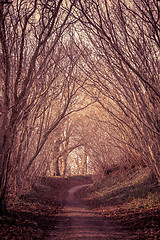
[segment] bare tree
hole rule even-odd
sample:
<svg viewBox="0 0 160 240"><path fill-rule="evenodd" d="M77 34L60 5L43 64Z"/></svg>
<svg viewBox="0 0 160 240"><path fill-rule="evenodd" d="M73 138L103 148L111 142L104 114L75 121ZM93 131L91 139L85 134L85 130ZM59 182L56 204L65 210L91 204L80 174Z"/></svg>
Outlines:
<svg viewBox="0 0 160 240"><path fill-rule="evenodd" d="M10 171L15 174L21 167L22 173L29 170L35 159L42 149L49 135L64 117L73 97L77 91L77 87L74 80L70 74L74 68L73 63L69 68L69 64L64 59L63 43L61 39L67 26L73 23L70 17L75 0L71 3L62 0L56 1L40 0L29 1L23 0L11 2L5 1L0 1L0 44L1 65L0 73L2 81L1 82L2 122L0 132L1 136L0 147L0 203L1 213L5 206L5 198ZM30 159L27 154L28 150L32 153ZM31 151L31 142L33 143L34 152ZM55 106L54 117L51 117ZM58 103L58 107L53 105ZM13 168L18 169L13 172ZM61 109L58 108L61 103ZM26 156L28 160L25 162Z"/></svg>
<svg viewBox="0 0 160 240"><path fill-rule="evenodd" d="M154 0L150 1L139 1L133 0L128 2L124 0L106 1L93 0L83 1L79 0L77 6L77 11L74 18L79 18L83 26L84 38L80 33L79 38L81 39L84 58L87 64L85 71L87 76L90 81L90 85L96 87L98 92L94 96L112 117L116 121L117 131L119 134L117 141L122 142L127 149L136 155L140 154L146 164L152 169L156 176L158 181L160 181L159 144L160 129L159 128L159 97L160 99L159 87L160 83L159 78L159 39L160 9L159 2ZM111 102L115 103L117 107L114 110L114 106ZM104 104L103 98L105 98L107 103ZM90 41L90 46L86 40Z"/></svg>

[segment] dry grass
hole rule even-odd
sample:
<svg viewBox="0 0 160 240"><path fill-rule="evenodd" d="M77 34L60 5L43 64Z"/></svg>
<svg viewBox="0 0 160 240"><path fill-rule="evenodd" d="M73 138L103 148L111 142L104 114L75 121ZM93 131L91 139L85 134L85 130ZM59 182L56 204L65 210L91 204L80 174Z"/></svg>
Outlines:
<svg viewBox="0 0 160 240"><path fill-rule="evenodd" d="M102 214L108 218L117 221L121 224L126 228L136 233L137 237L136 239L160 239L160 186L159 188L156 181L149 168L142 168L138 169L120 169L111 172L97 182L92 185L87 191L82 191L81 196L86 202L94 208L101 209Z"/></svg>
<svg viewBox="0 0 160 240"><path fill-rule="evenodd" d="M99 206L104 205L102 206L107 206L122 205L126 208L136 207L133 203L137 203L137 208L138 207L145 207L150 206L156 204L156 206L160 204L160 189L156 186L154 177L153 177L149 168L142 168L138 169L130 169L126 170L120 169L114 172L107 174L105 178L101 179L90 187L88 191L84 193L84 200L91 202ZM141 201L141 206L140 204Z"/></svg>

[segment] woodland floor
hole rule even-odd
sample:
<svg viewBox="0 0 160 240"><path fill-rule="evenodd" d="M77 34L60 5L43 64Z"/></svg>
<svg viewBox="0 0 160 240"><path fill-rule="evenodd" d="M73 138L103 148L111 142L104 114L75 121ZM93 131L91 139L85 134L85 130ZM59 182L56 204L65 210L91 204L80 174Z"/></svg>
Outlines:
<svg viewBox="0 0 160 240"><path fill-rule="evenodd" d="M140 172L132 172L123 174L118 171L109 173L105 180L101 180L97 182L87 190L87 193L83 190L79 192L77 197L82 199L89 207L95 210L98 209L106 219L114 221L124 227L124 230L128 230L136 236L134 239L160 239L160 206L158 196L160 196L160 192L159 187L153 186L154 180L149 174L146 169L145 169ZM45 239L47 231L52 231L56 223L56 215L60 212L64 205L67 197L68 191L71 187L83 184L87 184L92 182L91 177L84 177L79 176L75 177L63 178L58 177L52 178L42 178L31 192L23 197L12 205L10 204L8 211L8 215L0 219L0 239L8 239L17 240L22 239L26 240L33 239ZM127 175L129 180L125 181ZM139 176L143 176L140 179Z"/></svg>
<svg viewBox="0 0 160 240"><path fill-rule="evenodd" d="M8 209L8 213L5 217L0 217L0 239L8 239L17 240L24 239L22 240L39 239L44 239L47 231L52 230L55 225L56 221L56 215L60 210L63 206L68 195L68 190L73 187L79 185L93 182L90 177L73 176L75 177L62 178L60 177L48 178L44 178L40 179L39 183L35 186L31 192L19 199L14 202L14 204L10 203Z"/></svg>

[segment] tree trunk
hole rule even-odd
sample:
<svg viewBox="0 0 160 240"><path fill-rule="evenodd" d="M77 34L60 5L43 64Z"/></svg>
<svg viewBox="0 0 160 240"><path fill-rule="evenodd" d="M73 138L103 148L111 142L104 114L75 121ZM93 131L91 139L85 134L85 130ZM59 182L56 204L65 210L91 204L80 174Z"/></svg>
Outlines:
<svg viewBox="0 0 160 240"><path fill-rule="evenodd" d="M82 174L85 175L87 174L87 152L85 147L84 151L83 158L82 170Z"/></svg>
<svg viewBox="0 0 160 240"><path fill-rule="evenodd" d="M67 165L68 153L65 153L63 157L62 158L62 168L61 175L64 176L66 175Z"/></svg>
<svg viewBox="0 0 160 240"><path fill-rule="evenodd" d="M60 160L56 158L55 157L54 162L53 169L54 167L53 172L54 176L60 176L59 165L59 161L57 160Z"/></svg>
<svg viewBox="0 0 160 240"><path fill-rule="evenodd" d="M11 150L12 138L12 134L10 130L9 130L5 132L3 140L1 155L0 164L0 211L2 215L6 210L6 192L9 173L9 166Z"/></svg>
<svg viewBox="0 0 160 240"><path fill-rule="evenodd" d="M2 216L6 214L7 212L6 202L5 193L5 188L3 193L1 193L0 200L0 216Z"/></svg>

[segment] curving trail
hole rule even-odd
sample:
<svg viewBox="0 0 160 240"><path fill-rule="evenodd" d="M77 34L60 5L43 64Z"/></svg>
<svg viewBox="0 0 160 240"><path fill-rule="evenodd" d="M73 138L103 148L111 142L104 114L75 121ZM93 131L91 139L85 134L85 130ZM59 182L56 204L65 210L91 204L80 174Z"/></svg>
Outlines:
<svg viewBox="0 0 160 240"><path fill-rule="evenodd" d="M46 240L84 240L124 240L135 239L135 236L129 236L127 231L126 231L112 221L106 219L97 211L89 209L84 203L75 197L75 192L79 191L82 188L87 187L91 184L82 185L71 188L68 193L69 193L68 197L66 200L66 204L62 212L58 214L56 218L57 222L54 230L47 233L50 235L44 239Z"/></svg>

